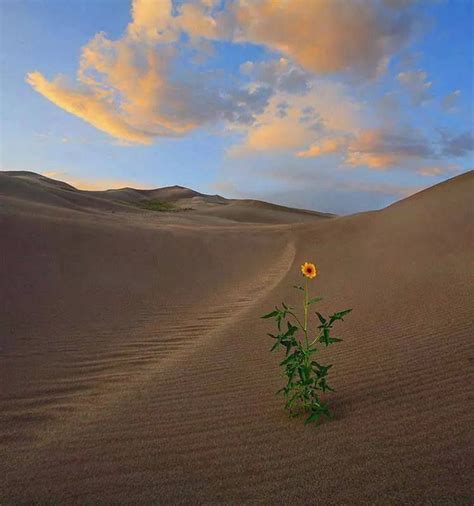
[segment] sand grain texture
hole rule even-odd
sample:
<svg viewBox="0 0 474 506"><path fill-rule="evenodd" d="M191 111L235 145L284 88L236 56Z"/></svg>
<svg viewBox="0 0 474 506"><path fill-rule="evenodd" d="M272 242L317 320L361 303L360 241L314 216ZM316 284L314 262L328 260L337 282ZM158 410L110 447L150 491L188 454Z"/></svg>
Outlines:
<svg viewBox="0 0 474 506"><path fill-rule="evenodd" d="M43 503L279 504L470 504L473 496L472 385L473 346L473 205L474 176L472 171L380 211L330 218L242 202L205 201L205 196L184 196L204 202L198 210L166 214L141 211L88 192L79 192L25 175L0 174L0 504ZM344 342L327 350L324 357L333 363L332 384L337 391L329 397L336 417L317 428L287 417L275 392L282 384L276 354L269 354L271 325L258 317L280 300L297 303L291 286L299 281L299 266L304 260L316 261L321 272L313 283L315 294L323 295L322 311L355 308L340 329Z"/></svg>

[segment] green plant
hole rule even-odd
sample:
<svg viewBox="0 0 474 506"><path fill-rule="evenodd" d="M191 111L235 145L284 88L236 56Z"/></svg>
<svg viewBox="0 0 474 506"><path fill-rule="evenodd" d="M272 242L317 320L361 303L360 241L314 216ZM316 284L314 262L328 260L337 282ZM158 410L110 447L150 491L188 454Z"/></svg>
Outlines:
<svg viewBox="0 0 474 506"><path fill-rule="evenodd" d="M325 318L321 313L315 312L320 323L313 332L309 318L310 307L323 299L319 297L309 298L308 279L313 279L317 274L317 270L314 264L307 262L300 267L305 279L305 286L293 286L304 293L303 310L303 321L295 314L294 309L282 302L282 307L275 306L275 310L261 317L265 319L274 318L278 329L278 335L267 334L276 341L270 351L285 349L285 358L280 364L284 369L284 373L287 379L286 385L276 392L284 394L286 400L285 407L293 417L302 412L308 414L305 423L318 422L322 415L332 417L327 403L322 401L320 392L334 391L327 382L328 372L332 365L323 365L313 358L318 351L317 344L326 346L343 341L330 335L335 323L345 317L352 309L337 312ZM302 340L298 338L298 332L304 336Z"/></svg>
<svg viewBox="0 0 474 506"><path fill-rule="evenodd" d="M176 212L193 210L192 208L186 207L179 207L174 203L157 199L153 199L149 200L142 200L135 202L130 202L118 200L116 202L121 204L146 210L161 212Z"/></svg>
<svg viewBox="0 0 474 506"><path fill-rule="evenodd" d="M156 199L152 200L143 200L136 203L137 207L139 207L143 209L161 212L171 212L179 210L175 205L169 202Z"/></svg>

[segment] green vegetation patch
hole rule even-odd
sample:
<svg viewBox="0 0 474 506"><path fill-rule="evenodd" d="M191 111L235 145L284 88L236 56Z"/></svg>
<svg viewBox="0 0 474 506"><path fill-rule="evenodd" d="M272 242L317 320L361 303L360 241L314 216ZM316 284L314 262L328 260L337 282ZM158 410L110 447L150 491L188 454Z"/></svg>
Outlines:
<svg viewBox="0 0 474 506"><path fill-rule="evenodd" d="M181 208L170 202L164 201L157 199L153 199L151 200L144 200L137 202L132 202L118 201L119 203L147 210L159 212L176 212L189 210L192 208Z"/></svg>
<svg viewBox="0 0 474 506"><path fill-rule="evenodd" d="M147 200L141 201L136 203L136 206L148 210L162 212L173 212L181 210L177 206L169 202L163 201L156 199L151 200Z"/></svg>

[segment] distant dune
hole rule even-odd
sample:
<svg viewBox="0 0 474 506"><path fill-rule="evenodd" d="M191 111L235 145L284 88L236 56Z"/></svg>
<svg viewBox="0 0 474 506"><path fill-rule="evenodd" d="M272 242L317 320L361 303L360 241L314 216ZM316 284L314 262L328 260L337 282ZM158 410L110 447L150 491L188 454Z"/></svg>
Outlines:
<svg viewBox="0 0 474 506"><path fill-rule="evenodd" d="M149 190L123 189L89 193L30 172L0 174L0 503L262 504L470 504L474 495L472 480L472 397L473 327L474 175L471 171L378 211L339 217L248 200L229 200L178 187ZM319 274L313 283L315 294L324 296L321 311L355 308L340 329L344 341L324 354L333 367L334 393L328 398L336 417L317 428L288 417L274 393L282 384L277 355L269 353L268 323L258 317L280 300L297 303L291 286L299 281L299 265L306 260L317 262ZM152 204L172 212L150 211Z"/></svg>
<svg viewBox="0 0 474 506"><path fill-rule="evenodd" d="M146 204L157 202L168 203L171 210L187 212L186 216L178 217L183 220L202 222L204 216L207 223L215 222L220 224L223 220L254 223L293 223L331 217L331 214L291 208L254 200L227 199L218 195L206 195L184 187L176 186L147 190L128 188L94 191L79 190L68 184L32 172L22 171L0 171L0 197L21 199L30 204L36 203L79 210L85 210L127 212L135 212L139 209L147 211Z"/></svg>

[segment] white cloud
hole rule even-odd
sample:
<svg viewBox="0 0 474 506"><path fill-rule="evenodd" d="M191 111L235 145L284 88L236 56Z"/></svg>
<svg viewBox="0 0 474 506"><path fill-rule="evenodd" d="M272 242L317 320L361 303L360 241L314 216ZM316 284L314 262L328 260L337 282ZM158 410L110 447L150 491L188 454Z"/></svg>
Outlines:
<svg viewBox="0 0 474 506"><path fill-rule="evenodd" d="M448 94L443 97L441 102L442 106L446 111L451 112L455 112L457 109L457 105L459 101L461 95L461 91L460 90L456 90Z"/></svg>
<svg viewBox="0 0 474 506"><path fill-rule="evenodd" d="M397 77L398 81L403 85L408 92L411 98L412 104L417 106L421 105L432 98L431 90L432 82L428 81L428 77L427 73L421 70L409 70L411 71L400 72Z"/></svg>

